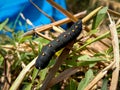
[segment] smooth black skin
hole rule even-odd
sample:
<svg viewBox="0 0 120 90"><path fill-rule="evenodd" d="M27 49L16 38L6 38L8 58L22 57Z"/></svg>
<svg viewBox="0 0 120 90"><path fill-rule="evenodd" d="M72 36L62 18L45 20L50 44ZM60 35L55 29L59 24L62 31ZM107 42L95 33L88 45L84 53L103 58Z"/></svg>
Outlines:
<svg viewBox="0 0 120 90"><path fill-rule="evenodd" d="M40 69L44 69L48 65L50 60L55 53L56 52L60 50L60 49L64 47L70 42L76 39L79 34L81 33L82 29L82 22L80 19L79 21L72 25L71 28L70 28L65 32L64 32L61 34L55 39L48 44L42 48L41 52L38 57L35 64L35 67L40 70Z"/></svg>

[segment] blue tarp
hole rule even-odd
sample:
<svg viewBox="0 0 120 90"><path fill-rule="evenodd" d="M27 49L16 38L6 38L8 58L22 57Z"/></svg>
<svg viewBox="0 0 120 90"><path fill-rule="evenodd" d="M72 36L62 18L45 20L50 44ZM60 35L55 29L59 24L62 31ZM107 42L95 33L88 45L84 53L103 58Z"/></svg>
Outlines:
<svg viewBox="0 0 120 90"><path fill-rule="evenodd" d="M35 26L38 26L46 24L51 23L51 20L43 14L36 9L30 2L29 0L0 0L0 22L2 22L7 18L9 18L8 26L11 28L12 28L16 31L15 32L19 30L23 30L26 31L28 27L28 29L32 28L32 26L28 25L26 25L26 21L21 18L20 15L20 11L25 17L25 18L29 19ZM36 5L50 16L54 18L56 21L62 19L66 17L65 15L64 15L53 7L45 0L33 0L33 1ZM66 4L65 0L53 0L57 3L65 9L66 9ZM16 25L15 23L16 21Z"/></svg>

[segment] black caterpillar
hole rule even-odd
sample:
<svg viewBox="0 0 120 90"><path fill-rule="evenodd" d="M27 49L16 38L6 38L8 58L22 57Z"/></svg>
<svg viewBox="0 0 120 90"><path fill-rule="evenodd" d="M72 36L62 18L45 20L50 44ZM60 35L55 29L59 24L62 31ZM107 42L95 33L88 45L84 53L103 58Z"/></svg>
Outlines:
<svg viewBox="0 0 120 90"><path fill-rule="evenodd" d="M79 34L81 33L82 29L82 22L80 19L79 21L72 25L70 29L69 29L65 32L64 32L61 34L55 39L48 44L42 48L41 52L36 61L35 66L37 69L45 69L43 68L47 67L48 64L50 60L55 53L56 52L67 45L68 43L76 39Z"/></svg>

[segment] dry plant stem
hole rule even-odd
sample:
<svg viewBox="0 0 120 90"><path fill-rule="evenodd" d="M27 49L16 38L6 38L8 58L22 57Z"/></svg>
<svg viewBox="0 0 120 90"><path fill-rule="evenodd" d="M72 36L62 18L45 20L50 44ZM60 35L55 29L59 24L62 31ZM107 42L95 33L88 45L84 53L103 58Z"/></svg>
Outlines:
<svg viewBox="0 0 120 90"><path fill-rule="evenodd" d="M99 10L103 8L101 5L100 7L99 7L93 11L83 19L82 20L83 25L86 21L87 22L90 18L91 20L91 16L92 18Z"/></svg>
<svg viewBox="0 0 120 90"><path fill-rule="evenodd" d="M11 28L6 25L2 28L5 30L9 32L14 32Z"/></svg>
<svg viewBox="0 0 120 90"><path fill-rule="evenodd" d="M107 74L108 70L112 69L112 68L115 63L114 61L110 64L99 73L87 86L84 90L91 90L92 87L100 80Z"/></svg>
<svg viewBox="0 0 120 90"><path fill-rule="evenodd" d="M65 48L62 52L61 54L57 59L56 63L55 64L50 70L47 76L44 81L42 86L40 90L46 90L48 87L48 85L51 80L54 76L55 74L58 70L61 65L66 58L70 50L70 49Z"/></svg>
<svg viewBox="0 0 120 90"><path fill-rule="evenodd" d="M53 30L57 32L62 33L66 31L62 29L64 28L53 26Z"/></svg>
<svg viewBox="0 0 120 90"><path fill-rule="evenodd" d="M32 49L29 42L25 42L25 43L20 44L15 47L13 46L15 45L2 45L0 46L6 50L6 51L11 50L15 50L13 51L17 50L19 52L30 52ZM32 44L34 45L38 45L38 43L34 41L33 42Z"/></svg>
<svg viewBox="0 0 120 90"><path fill-rule="evenodd" d="M42 34L36 31L35 30L36 34L37 34L42 37L50 41L54 40L53 39Z"/></svg>
<svg viewBox="0 0 120 90"><path fill-rule="evenodd" d="M61 73L59 74L60 75L52 79L48 85L49 88L61 81L65 79L70 77L72 75L76 73L80 70L80 67L74 67L67 69Z"/></svg>
<svg viewBox="0 0 120 90"><path fill-rule="evenodd" d="M117 33L116 27L115 23L111 20L110 21L110 25L109 26L111 33L112 41L113 49L114 57L115 65L114 66L115 68L112 74L112 78L110 88L110 90L117 90L118 81L119 75L119 59L120 61L119 56L119 45ZM109 17L110 19L110 16Z"/></svg>
<svg viewBox="0 0 120 90"><path fill-rule="evenodd" d="M53 22L55 22L55 20L50 16L41 9L31 0L29 0L33 5L34 6L43 14L47 17Z"/></svg>
<svg viewBox="0 0 120 90"><path fill-rule="evenodd" d="M11 87L10 86L10 90L18 90L18 88L23 80L25 76L34 65L37 58L37 57L33 60L25 67L23 69L20 73L16 79L13 83Z"/></svg>
<svg viewBox="0 0 120 90"><path fill-rule="evenodd" d="M5 61L4 67L5 71L4 69L5 77L5 82L3 87L2 90L9 90L9 88L11 84L11 77L10 68L11 66L8 60L7 59L6 57L4 61Z"/></svg>
<svg viewBox="0 0 120 90"><path fill-rule="evenodd" d="M92 82L88 84L88 86L83 90L91 90L91 89L99 80L105 76L106 73L107 75L107 71L103 72L101 72L96 76Z"/></svg>
<svg viewBox="0 0 120 90"><path fill-rule="evenodd" d="M66 18L61 20L60 20L50 24L45 25L38 27L35 28L35 31L41 32L49 30L53 27L51 26L58 26L66 23L71 22L70 18ZM74 17L79 18L81 18L85 16L86 12L87 11L83 11L83 12L78 13L74 15ZM34 32L34 30L30 30L32 31L29 31L25 33L24 33L23 37L24 36L32 35Z"/></svg>
<svg viewBox="0 0 120 90"><path fill-rule="evenodd" d="M71 14L71 13L64 9L59 5L52 0L47 0L51 5L52 3L52 7L53 6L64 14L68 17L74 22L78 21L78 19Z"/></svg>
<svg viewBox="0 0 120 90"><path fill-rule="evenodd" d="M117 17L115 16L120 17L120 13L112 10L110 9L108 9L108 11L109 13L115 15L113 16Z"/></svg>

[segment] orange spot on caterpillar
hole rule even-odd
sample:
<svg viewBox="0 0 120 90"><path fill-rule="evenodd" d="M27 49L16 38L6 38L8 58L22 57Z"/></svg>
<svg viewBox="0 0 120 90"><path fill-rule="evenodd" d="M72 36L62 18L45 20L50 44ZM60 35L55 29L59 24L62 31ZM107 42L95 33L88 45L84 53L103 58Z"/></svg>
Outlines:
<svg viewBox="0 0 120 90"><path fill-rule="evenodd" d="M43 52L42 55L43 56L47 55Z"/></svg>
<svg viewBox="0 0 120 90"><path fill-rule="evenodd" d="M72 32L75 32L75 30L72 30Z"/></svg>
<svg viewBox="0 0 120 90"><path fill-rule="evenodd" d="M67 36L68 35L64 35L65 39Z"/></svg>
<svg viewBox="0 0 120 90"><path fill-rule="evenodd" d="M60 40L58 39L55 41L60 42Z"/></svg>
<svg viewBox="0 0 120 90"><path fill-rule="evenodd" d="M51 43L50 45L49 43L48 47L52 47Z"/></svg>
<svg viewBox="0 0 120 90"><path fill-rule="evenodd" d="M68 34L69 35L71 35L70 31Z"/></svg>
<svg viewBox="0 0 120 90"><path fill-rule="evenodd" d="M76 24L75 29L79 27L77 26Z"/></svg>

